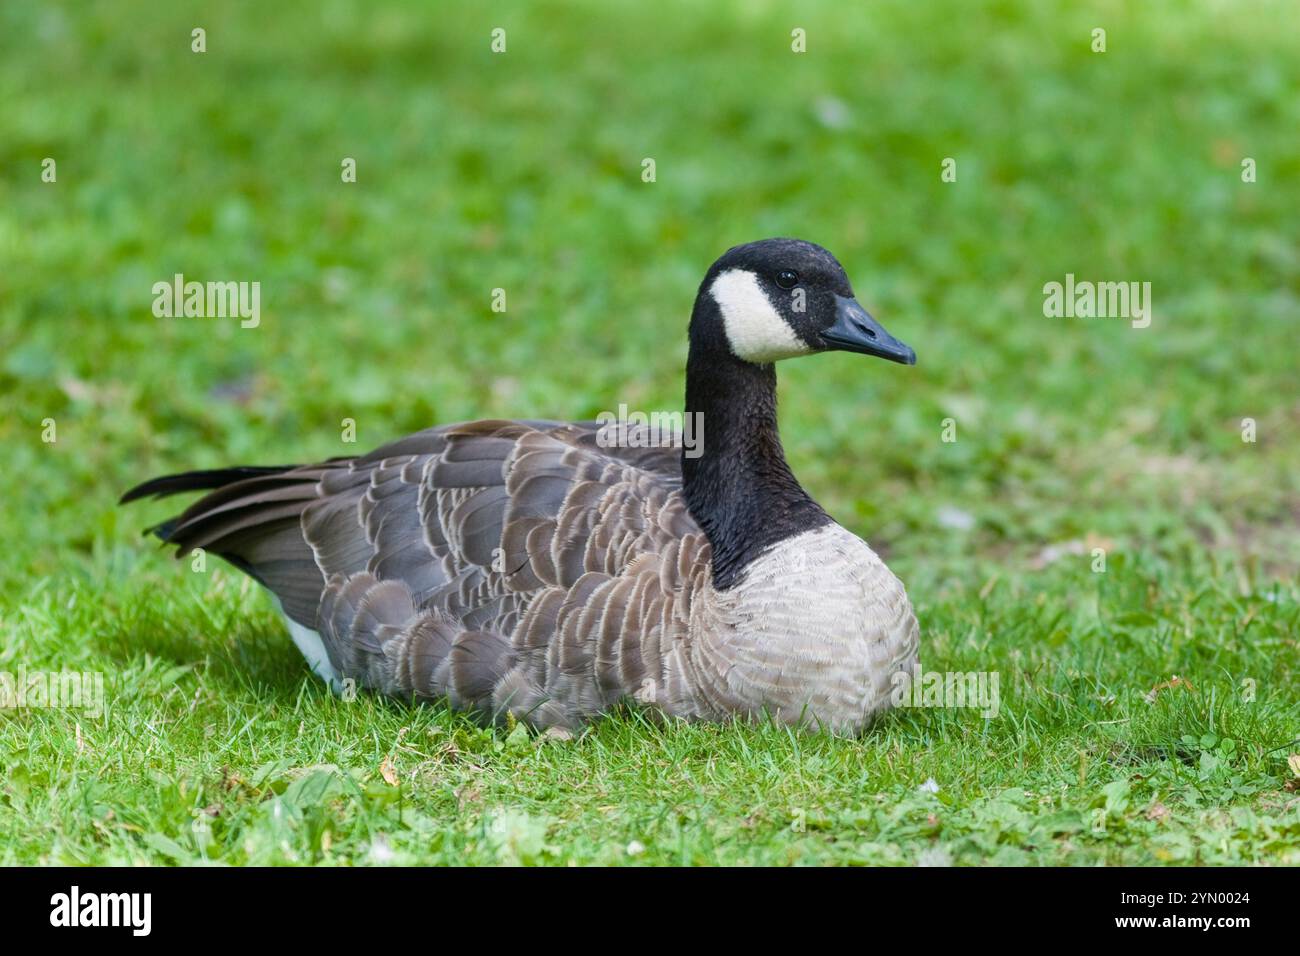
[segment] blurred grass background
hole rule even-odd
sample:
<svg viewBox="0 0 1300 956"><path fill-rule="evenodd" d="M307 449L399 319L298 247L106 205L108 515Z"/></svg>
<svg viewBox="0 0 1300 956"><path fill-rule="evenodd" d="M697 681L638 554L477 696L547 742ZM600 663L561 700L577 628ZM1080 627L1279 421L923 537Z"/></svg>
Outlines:
<svg viewBox="0 0 1300 956"><path fill-rule="evenodd" d="M260 598L223 570L197 582L137 534L171 507L115 509L122 490L154 473L235 463L282 463L357 452L432 423L482 417L586 418L613 408L680 409L686 321L702 271L728 245L777 234L813 239L840 256L866 306L919 354L915 370L835 354L781 366L782 433L796 473L830 512L888 556L921 611L927 665L1003 666L1014 653L1073 682L1082 663L1137 694L1178 666L1257 676L1277 692L1256 729L1272 748L1296 730L1296 573L1300 565L1300 410L1296 354L1300 260L1300 31L1290 2L718 3L436 4L331 2L316 4L12 3L0 8L0 398L3 668L21 661L147 674L141 655L226 661L213 696L298 695L303 671ZM1152 282L1155 321L1143 331L1120 319L1045 319L1042 286L1070 272L1080 279ZM261 327L220 319L154 319L151 285L180 271L187 279L261 282ZM27 756L64 745L66 717L49 713L7 725ZM1093 724L1057 715L1068 771ZM1283 781L1260 749L1250 767L1263 790ZM1108 576L1091 574L1089 548L1111 550ZM340 445L342 418L357 420L358 445ZM109 855L152 854L124 836ZM357 159L357 183L340 182L342 158ZM943 158L957 159L958 182L940 182ZM41 443L42 419L57 420L58 443ZM57 184L40 182L43 158L57 160ZM206 29L207 53L190 52L192 28ZM506 29L507 53L490 52L493 28ZM1241 442L1244 417L1258 421L1258 442ZM1090 51L1093 28L1107 29L1107 52ZM807 53L791 52L793 28L807 30ZM940 442L943 419L956 420L958 442ZM1258 182L1241 182L1244 157L1258 163ZM657 182L641 182L643 158L656 160ZM505 315L489 308L496 287L509 296ZM1154 737L1185 731L1171 716ZM980 754L967 759L976 793ZM49 853L38 839L19 858Z"/></svg>

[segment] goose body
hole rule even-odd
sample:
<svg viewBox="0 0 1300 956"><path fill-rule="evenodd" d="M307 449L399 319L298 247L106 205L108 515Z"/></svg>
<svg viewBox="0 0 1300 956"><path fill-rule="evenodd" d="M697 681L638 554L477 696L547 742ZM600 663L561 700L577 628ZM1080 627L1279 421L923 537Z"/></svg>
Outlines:
<svg viewBox="0 0 1300 956"><path fill-rule="evenodd" d="M774 360L835 347L911 363L913 356L858 307L839 262L818 246L793 240L769 240L733 248L709 269L692 314L686 409L704 421L702 454L656 443L643 427L545 421L477 421L427 429L357 458L296 467L248 467L164 477L133 488L123 500L202 489L210 493L154 531L183 554L199 546L228 559L275 593L295 641L314 671L338 689L354 684L388 694L448 699L453 706L495 716L507 713L536 726L573 727L629 699L675 717L715 720L762 715L854 732L887 706L901 678L918 670L918 626L903 586L865 542L833 521L804 491L788 468L777 436Z"/></svg>

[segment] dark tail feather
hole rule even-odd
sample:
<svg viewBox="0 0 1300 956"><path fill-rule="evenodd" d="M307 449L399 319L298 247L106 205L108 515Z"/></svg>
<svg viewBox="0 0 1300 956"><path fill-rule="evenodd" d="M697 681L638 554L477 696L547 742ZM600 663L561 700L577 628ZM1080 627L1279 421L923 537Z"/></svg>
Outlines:
<svg viewBox="0 0 1300 956"><path fill-rule="evenodd" d="M286 613L296 622L312 627L325 581L300 525L303 511L318 499L318 483L327 472L348 466L349 459L339 459L337 464L309 466L243 466L158 477L129 490L121 499L122 504L150 496L159 497L194 491L208 491L181 514L146 530L176 548L178 558L195 547L214 553L263 584L278 596Z"/></svg>
<svg viewBox="0 0 1300 956"><path fill-rule="evenodd" d="M128 491L121 497L119 504L125 504L149 496L157 498L190 491L214 489L249 478L282 473L295 466L237 466L228 468L194 471L155 478L138 485Z"/></svg>
<svg viewBox="0 0 1300 956"><path fill-rule="evenodd" d="M146 528L141 534L145 536L152 534L156 536L163 542L168 542L172 534L179 523L179 518L172 518L157 525Z"/></svg>

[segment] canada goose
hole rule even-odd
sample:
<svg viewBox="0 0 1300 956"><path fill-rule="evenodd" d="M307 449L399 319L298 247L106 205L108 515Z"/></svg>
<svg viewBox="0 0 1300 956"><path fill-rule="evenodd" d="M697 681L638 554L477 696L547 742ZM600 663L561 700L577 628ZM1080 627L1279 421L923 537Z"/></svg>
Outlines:
<svg viewBox="0 0 1300 956"><path fill-rule="evenodd" d="M214 488L179 516L151 530L182 555L201 547L219 555L264 584L279 600L294 639L316 673L339 689L348 681L389 694L449 699L453 706L499 717L506 712L537 726L572 727L630 697L671 716L700 719L768 715L854 733L890 704L893 687L918 670L918 625L903 586L865 542L833 521L799 484L785 460L777 428L775 360L838 349L914 365L914 352L885 331L857 302L842 265L825 249L802 240L770 239L731 248L710 267L699 289L690 321L685 408L707 426L698 456L674 447L647 447L635 428L549 421L482 421L433 427L361 456L302 466L229 468L156 478L129 491L121 501Z"/></svg>

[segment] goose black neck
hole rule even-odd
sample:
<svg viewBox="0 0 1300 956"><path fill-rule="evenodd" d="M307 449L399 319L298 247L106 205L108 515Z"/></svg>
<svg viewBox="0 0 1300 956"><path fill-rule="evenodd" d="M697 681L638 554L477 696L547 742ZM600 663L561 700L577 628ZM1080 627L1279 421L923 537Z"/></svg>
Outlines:
<svg viewBox="0 0 1300 956"><path fill-rule="evenodd" d="M775 370L772 364L752 364L736 358L731 351L711 296L700 294L692 317L686 377L686 414L702 424L697 456L684 448L682 463L685 498L690 511L711 542L713 586L722 591L734 585L748 564L764 550L781 541L830 522L829 516L803 489L786 462L778 431Z"/></svg>

